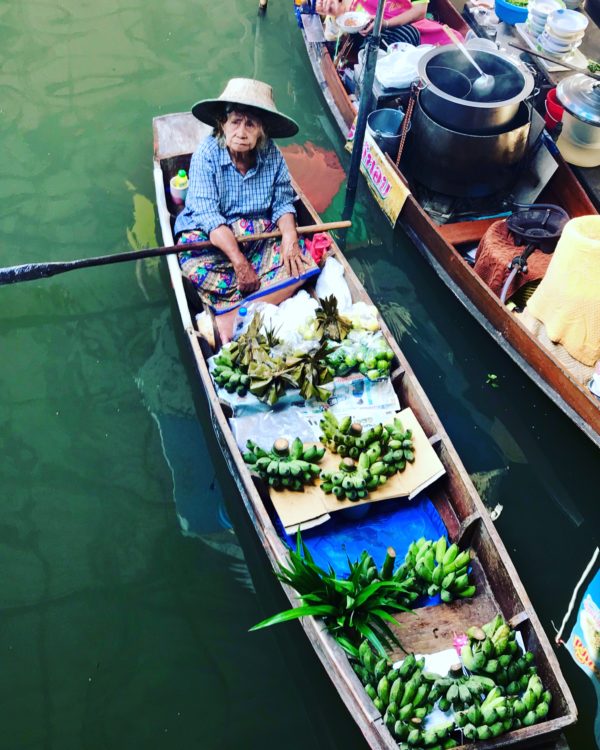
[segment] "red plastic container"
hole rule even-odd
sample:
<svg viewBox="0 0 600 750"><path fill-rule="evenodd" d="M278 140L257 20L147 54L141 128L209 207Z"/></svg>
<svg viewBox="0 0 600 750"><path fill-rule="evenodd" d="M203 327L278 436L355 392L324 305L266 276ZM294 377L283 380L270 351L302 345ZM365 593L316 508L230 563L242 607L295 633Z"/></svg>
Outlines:
<svg viewBox="0 0 600 750"><path fill-rule="evenodd" d="M545 111L546 109L545 120L546 126L549 131L553 130L562 120L564 109L558 100L556 93L556 88L553 88L548 91L545 103Z"/></svg>

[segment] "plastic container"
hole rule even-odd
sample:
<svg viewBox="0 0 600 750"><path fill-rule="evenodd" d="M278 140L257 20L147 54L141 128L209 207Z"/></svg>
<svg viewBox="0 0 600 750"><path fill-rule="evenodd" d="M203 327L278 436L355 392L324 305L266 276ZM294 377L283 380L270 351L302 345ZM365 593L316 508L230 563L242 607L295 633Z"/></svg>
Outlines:
<svg viewBox="0 0 600 750"><path fill-rule="evenodd" d="M170 192L173 202L177 205L184 205L188 189L189 182L186 170L180 169L177 174L170 179Z"/></svg>
<svg viewBox="0 0 600 750"><path fill-rule="evenodd" d="M386 153L395 158L398 152L401 135L402 124L405 114L401 109L386 108L373 111L367 116L367 129L381 150Z"/></svg>
<svg viewBox="0 0 600 750"><path fill-rule="evenodd" d="M564 111L564 107L560 103L557 98L556 87L548 91L545 102L545 120L546 126L549 131L553 130L562 120Z"/></svg>
<svg viewBox="0 0 600 750"><path fill-rule="evenodd" d="M514 25L518 23L524 23L526 20L528 15L528 11L527 7L517 6L510 3L505 0L495 0L495 4L494 8L497 16L500 20L510 25Z"/></svg>

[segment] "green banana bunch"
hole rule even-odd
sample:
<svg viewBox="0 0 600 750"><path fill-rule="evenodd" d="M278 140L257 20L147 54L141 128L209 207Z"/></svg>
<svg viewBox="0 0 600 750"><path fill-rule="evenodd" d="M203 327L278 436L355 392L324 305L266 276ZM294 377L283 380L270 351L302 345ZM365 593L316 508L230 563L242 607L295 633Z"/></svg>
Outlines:
<svg viewBox="0 0 600 750"><path fill-rule="evenodd" d="M420 729L427 715L431 712L433 705L430 694L435 682L440 679L439 675L424 672L425 658L418 659L411 652L397 668L392 668L387 658L378 658L373 651L370 643L366 640L360 644L358 651L358 662L353 664L354 670L365 687L366 692L382 715L384 723L399 741L406 740L410 733ZM455 725L451 722L435 728L438 744ZM431 739L433 735L427 735L425 739Z"/></svg>
<svg viewBox="0 0 600 750"><path fill-rule="evenodd" d="M510 730L513 726L513 710L509 700L503 693L501 687L495 686L489 692L481 704L475 703L466 710L457 713L455 718L458 726L462 728L464 736L471 740L486 740L494 738Z"/></svg>
<svg viewBox="0 0 600 750"><path fill-rule="evenodd" d="M364 639L361 643L358 650L359 661L366 670L370 678L374 673L377 660L368 640Z"/></svg>
<svg viewBox="0 0 600 750"><path fill-rule="evenodd" d="M529 678L525 689L521 697L512 697L511 702L514 719L513 723L515 729L521 726L530 726L546 718L549 712L552 697L550 691L544 689L541 680L537 674L533 674Z"/></svg>
<svg viewBox="0 0 600 750"><path fill-rule="evenodd" d="M211 371L211 375L215 383L220 387L225 389L228 393L232 393L236 392L240 397L247 395L250 378L234 365L224 363L225 358L221 358L224 364L219 364Z"/></svg>
<svg viewBox="0 0 600 750"><path fill-rule="evenodd" d="M327 494L332 493L340 500L347 499L355 501L365 498L369 492L375 490L386 481L386 477L378 471L377 462L372 463L367 453L361 453L357 463L352 458L346 457L342 459L336 471L322 471L321 476L321 489Z"/></svg>
<svg viewBox="0 0 600 750"><path fill-rule="evenodd" d="M385 425L381 441L387 449L382 457L383 462L394 468L394 474L396 471L403 472L407 463L413 463L415 459L414 443L412 439L412 431L403 427L401 420L395 417L393 423Z"/></svg>
<svg viewBox="0 0 600 750"><path fill-rule="evenodd" d="M305 446L300 438L295 438L290 448L289 442L283 438L279 438L274 443L271 451L267 452L250 439L246 443L248 451L243 454L244 461L274 489L288 489L302 492L306 484L313 484L320 471L317 465L323 457L325 452L325 448L314 445Z"/></svg>
<svg viewBox="0 0 600 750"><path fill-rule="evenodd" d="M430 597L440 593L443 602L449 602L459 598L468 598L475 594L476 589L469 576L468 570L471 557L470 549L460 552L456 544L448 545L446 537L442 536L435 542L422 539L410 545L405 562L411 561L414 566L415 575L421 580L424 589Z"/></svg>
<svg viewBox="0 0 600 750"><path fill-rule="evenodd" d="M493 620L480 628L475 626L469 628L466 634L469 640L461 649L461 660L466 669L472 673L494 675L495 682L499 682L498 678L512 657L504 652L511 637L514 641L514 633L498 614ZM501 644L502 654L496 650L496 644Z"/></svg>
<svg viewBox="0 0 600 750"><path fill-rule="evenodd" d="M395 582L402 583L404 587L404 592L400 597L399 602L410 608L414 603L423 593L423 587L421 583L415 576L413 569L404 562L393 573L392 578Z"/></svg>
<svg viewBox="0 0 600 750"><path fill-rule="evenodd" d="M362 424L352 421L352 417L346 416L340 421L327 409L320 422L320 426L323 433L320 437L321 442L329 448L333 453L337 453L343 457L348 456L355 459L359 458L361 452L380 438L383 432L383 426L380 424L364 432Z"/></svg>
<svg viewBox="0 0 600 750"><path fill-rule="evenodd" d="M480 628L476 627L469 628L467 632L469 642L461 651L461 658L465 667L472 673L493 675L494 681L505 688L505 692L509 695L516 695L525 689L528 679L535 669L533 665L534 657L530 651L522 655L516 639L516 634L499 614L491 621Z"/></svg>
<svg viewBox="0 0 600 750"><path fill-rule="evenodd" d="M401 740L399 744L400 750L420 750L420 748L430 748L433 750L440 750L448 748L453 748L458 746L458 742L449 736L450 732L454 729L454 722L447 722L423 729L421 728L422 722L418 722L408 724L398 721L394 726L392 732L397 739Z"/></svg>

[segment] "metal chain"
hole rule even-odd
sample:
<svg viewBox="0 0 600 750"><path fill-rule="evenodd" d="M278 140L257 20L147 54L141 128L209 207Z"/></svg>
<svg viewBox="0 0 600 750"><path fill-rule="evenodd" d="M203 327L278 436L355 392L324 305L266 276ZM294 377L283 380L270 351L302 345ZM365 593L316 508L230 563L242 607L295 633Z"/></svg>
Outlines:
<svg viewBox="0 0 600 750"><path fill-rule="evenodd" d="M413 83L411 87L411 93L403 123L402 132L397 157L395 163L396 167L398 167L400 162L404 147L413 111L420 87L419 83Z"/></svg>

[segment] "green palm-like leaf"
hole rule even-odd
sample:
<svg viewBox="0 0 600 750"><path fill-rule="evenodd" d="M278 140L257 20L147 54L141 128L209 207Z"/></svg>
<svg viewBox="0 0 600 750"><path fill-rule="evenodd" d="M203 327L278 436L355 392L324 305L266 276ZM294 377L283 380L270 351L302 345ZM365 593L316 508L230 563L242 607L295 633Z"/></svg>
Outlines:
<svg viewBox="0 0 600 750"><path fill-rule="evenodd" d="M392 580L368 582L368 572L374 564L373 559L365 550L357 561L352 561L347 557L349 573L348 579L338 578L332 566L326 571L317 565L299 531L294 549L290 549L288 563L280 566L276 574L280 581L293 588L297 593L302 605L273 616L255 626L253 630L309 615L324 618L326 627L348 653L352 653L361 638L367 638L378 653L384 656L386 647L390 648L399 642L389 625L397 625L392 613L407 610L402 596L407 592L404 584Z"/></svg>
<svg viewBox="0 0 600 750"><path fill-rule="evenodd" d="M348 654L355 659L358 660L359 656L358 649L349 639L341 635L335 637L339 644L344 650Z"/></svg>
<svg viewBox="0 0 600 750"><path fill-rule="evenodd" d="M386 610L377 608L372 610L370 614L375 615L383 620L385 620L396 626L398 625L397 620Z"/></svg>
<svg viewBox="0 0 600 750"><path fill-rule="evenodd" d="M366 602L370 598L383 587L386 582L380 581L375 581L367 586L356 598L356 605L359 606Z"/></svg>
<svg viewBox="0 0 600 750"><path fill-rule="evenodd" d="M306 616L323 616L335 614L335 608L327 605L309 606L302 606L286 610L264 620L248 630L253 631Z"/></svg>
<svg viewBox="0 0 600 750"><path fill-rule="evenodd" d="M371 644L380 655L387 658L387 654L385 648L373 629L364 623L356 623L356 628Z"/></svg>

